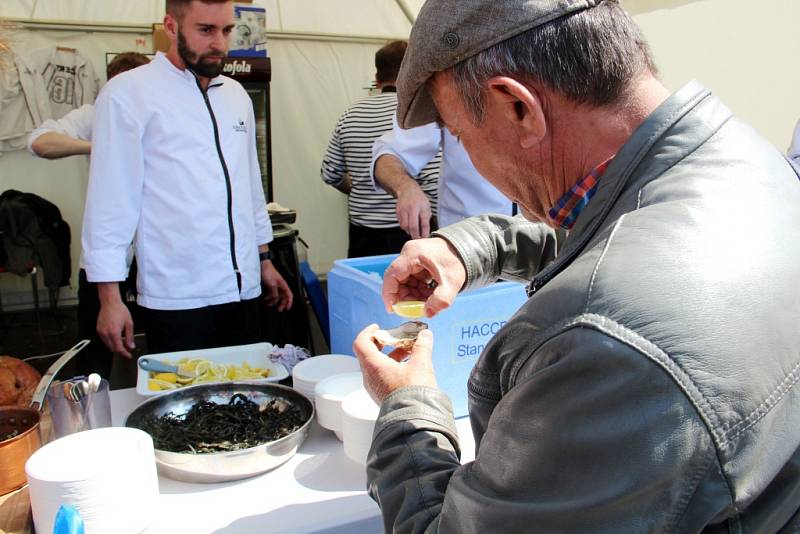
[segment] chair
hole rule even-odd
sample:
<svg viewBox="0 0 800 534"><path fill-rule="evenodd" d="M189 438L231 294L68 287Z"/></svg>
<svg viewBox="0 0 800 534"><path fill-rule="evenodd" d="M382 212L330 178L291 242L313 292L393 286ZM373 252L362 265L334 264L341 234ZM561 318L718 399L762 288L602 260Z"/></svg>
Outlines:
<svg viewBox="0 0 800 534"><path fill-rule="evenodd" d="M38 287L38 275L37 277L38 270L36 266L30 263L27 268L27 272L31 279L32 292L34 300L34 307L36 323L40 338L42 337L42 333L41 326L39 306ZM3 265L0 265L0 274L9 273ZM3 312L2 301L2 297L0 293L0 316Z"/></svg>

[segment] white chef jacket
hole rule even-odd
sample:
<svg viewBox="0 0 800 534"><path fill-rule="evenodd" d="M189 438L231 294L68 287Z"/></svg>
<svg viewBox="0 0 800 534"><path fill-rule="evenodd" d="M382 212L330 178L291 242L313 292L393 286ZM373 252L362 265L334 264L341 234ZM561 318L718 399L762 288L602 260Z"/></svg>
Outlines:
<svg viewBox="0 0 800 534"><path fill-rule="evenodd" d="M375 163L381 155L390 154L399 158L410 175L415 177L426 164L442 149L442 164L439 177L438 200L438 225L444 227L471 216L490 213L512 215L512 203L476 171L466 151L456 138L443 128L434 123L406 130L399 127L395 116L393 120L393 130L385 134L374 143L372 152L371 177L377 189L381 190L374 177Z"/></svg>
<svg viewBox="0 0 800 534"><path fill-rule="evenodd" d="M800 119L796 125L793 134L791 144L787 152L788 158L796 165L800 168Z"/></svg>
<svg viewBox="0 0 800 534"><path fill-rule="evenodd" d="M212 80L207 91L209 109L191 71L177 69L161 52L150 64L117 75L103 88L96 103L90 176L82 235L85 269L90 282L124 281L126 274L125 253L134 236L138 266L138 303L147 308L167 310L191 309L259 297L261 290L258 246L273 240L262 187L255 142L255 122L251 100L239 83L222 75ZM237 267L241 277L241 289L237 280Z"/></svg>
<svg viewBox="0 0 800 534"><path fill-rule="evenodd" d="M73 138L85 141L91 141L92 137L92 127L94 116L94 106L90 104L86 104L68 113L58 120L49 119L44 121L41 125L29 134L27 140L27 146L28 150L32 155L37 156L32 148L32 144L37 138L46 133L54 132L63 134Z"/></svg>

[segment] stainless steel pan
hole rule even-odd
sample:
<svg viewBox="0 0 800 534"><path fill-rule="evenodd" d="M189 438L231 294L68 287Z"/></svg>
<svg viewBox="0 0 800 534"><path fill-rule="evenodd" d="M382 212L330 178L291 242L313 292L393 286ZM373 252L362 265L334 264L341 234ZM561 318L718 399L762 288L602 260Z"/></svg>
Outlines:
<svg viewBox="0 0 800 534"><path fill-rule="evenodd" d="M174 390L152 398L142 403L126 418L125 426L138 428L144 419L149 416L159 417L171 412L175 415L183 415L196 403L206 400L217 403L227 403L233 395L240 393L257 403L277 399L301 407L305 423L296 431L278 440L246 449L226 452L199 454L169 452L156 449L155 454L159 472L163 475L176 480L195 483L211 483L231 481L254 476L280 466L292 457L305 439L314 416L314 405L308 398L291 388L276 384L231 382L197 385Z"/></svg>

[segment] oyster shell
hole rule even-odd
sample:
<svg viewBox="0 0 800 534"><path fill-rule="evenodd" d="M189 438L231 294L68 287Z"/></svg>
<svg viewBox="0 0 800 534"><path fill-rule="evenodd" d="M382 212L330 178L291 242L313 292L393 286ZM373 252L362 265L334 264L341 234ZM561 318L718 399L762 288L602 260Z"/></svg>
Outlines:
<svg viewBox="0 0 800 534"><path fill-rule="evenodd" d="M419 332L428 328L427 323L420 321L410 321L391 329L374 331L371 338L382 347L387 346L392 346L406 350L411 350L416 341Z"/></svg>

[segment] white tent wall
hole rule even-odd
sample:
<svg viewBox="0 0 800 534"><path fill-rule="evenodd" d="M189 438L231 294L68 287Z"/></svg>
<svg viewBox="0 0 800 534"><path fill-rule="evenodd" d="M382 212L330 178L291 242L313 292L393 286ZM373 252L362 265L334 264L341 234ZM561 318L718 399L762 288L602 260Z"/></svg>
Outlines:
<svg viewBox="0 0 800 534"><path fill-rule="evenodd" d="M299 211L298 224L302 236L310 245L309 258L314 269L324 274L335 259L345 256L347 240L346 197L319 181L319 166L329 135L341 111L364 95L373 75L373 54L384 40L406 36L410 27L402 6L415 13L424 0L257 0L268 9L269 49L273 64L272 103L273 165L276 200ZM782 150L788 145L793 125L800 114L793 91L800 81L798 70L790 68L800 53L795 24L800 18L800 1L788 0L624 0L624 5L634 15L652 46L663 80L672 91L694 77L709 86L741 117L749 122ZM86 180L86 159L76 158L54 162L36 160L23 151L0 156L0 191L11 187L40 194L58 204L73 230L73 262L78 262L78 240ZM148 25L163 18L163 0L0 0L0 16L9 18L55 20L89 23L108 21L126 25ZM142 26L142 33L19 31L36 46L59 43L80 48L94 62L99 74L103 72L104 52L134 49L150 50L149 30ZM4 304L30 302L27 281L4 275L0 280ZM62 302L73 293L62 291Z"/></svg>
<svg viewBox="0 0 800 534"><path fill-rule="evenodd" d="M400 36L409 34L410 25L400 6L406 4L416 13L421 4L419 0L370 0L256 0L251 4L266 7L268 16L268 30L276 31L311 33L313 32L354 36ZM7 18L22 18L79 22L93 22L135 24L149 24L162 21L166 0L0 0L0 14Z"/></svg>
<svg viewBox="0 0 800 534"><path fill-rule="evenodd" d="M51 20L81 22L123 22L127 24L149 24L160 20L164 12L164 0L136 0L132 1L116 0L0 0L0 15L7 18L23 18L41 20Z"/></svg>
<svg viewBox="0 0 800 534"><path fill-rule="evenodd" d="M797 97L797 88L800 84L800 69L795 67L800 51L798 24L800 20L800 2L795 0L626 0L623 3L642 28L652 48L662 79L669 89L674 91L691 79L696 79L708 87L737 114L783 151L789 146L794 125L800 116L800 101Z"/></svg>
<svg viewBox="0 0 800 534"><path fill-rule="evenodd" d="M273 128L272 135L275 201L298 210L297 226L301 236L310 246L308 254L312 268L321 273L327 272L335 259L347 256L348 224L346 196L320 180L320 164L335 124L342 111L351 103L367 95L370 82L374 77L374 54L379 46L366 44L276 40L269 44L273 72L272 95Z"/></svg>

